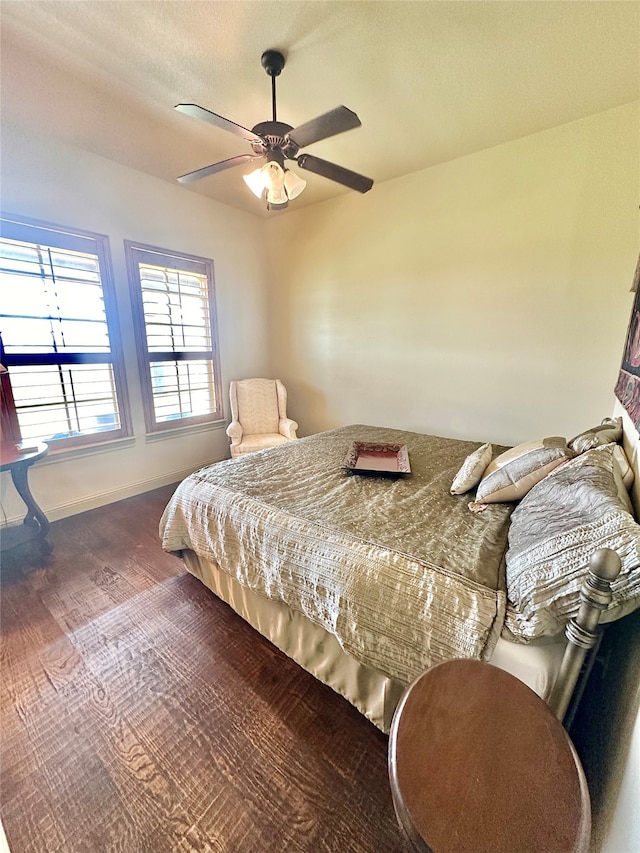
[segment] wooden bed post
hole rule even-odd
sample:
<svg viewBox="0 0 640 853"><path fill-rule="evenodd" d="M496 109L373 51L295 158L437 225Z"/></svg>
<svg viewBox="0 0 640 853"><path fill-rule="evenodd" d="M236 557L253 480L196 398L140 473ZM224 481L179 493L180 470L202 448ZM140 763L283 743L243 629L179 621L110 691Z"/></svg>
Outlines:
<svg viewBox="0 0 640 853"><path fill-rule="evenodd" d="M589 570L581 589L581 604L577 615L567 624L565 632L568 640L560 671L549 699L548 704L559 720L563 721L588 651L594 648L599 640L600 634L598 627L601 615L612 600L611 584L621 572L621 561L616 552L605 547L594 552L589 561Z"/></svg>

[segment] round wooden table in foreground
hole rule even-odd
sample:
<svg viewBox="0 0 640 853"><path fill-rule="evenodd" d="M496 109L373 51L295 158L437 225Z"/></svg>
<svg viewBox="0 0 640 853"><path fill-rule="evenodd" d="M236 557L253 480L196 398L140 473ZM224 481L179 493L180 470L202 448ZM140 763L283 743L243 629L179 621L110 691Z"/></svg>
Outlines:
<svg viewBox="0 0 640 853"><path fill-rule="evenodd" d="M581 853L588 851L591 820L589 795L581 764L566 731L542 699L514 676L489 664L473 660L455 660L432 667L409 687L397 709L391 725L389 748L389 773L394 805L399 822L416 850L432 853Z"/></svg>
<svg viewBox="0 0 640 853"><path fill-rule="evenodd" d="M36 443L29 449L22 451L17 443L8 441L0 441L0 471L10 472L16 490L28 509L22 523L3 527L0 533L0 552L5 551L34 542L40 552L48 553L52 548L46 538L49 528L49 521L35 500L31 492L28 479L30 466L48 454L48 445L42 442Z"/></svg>

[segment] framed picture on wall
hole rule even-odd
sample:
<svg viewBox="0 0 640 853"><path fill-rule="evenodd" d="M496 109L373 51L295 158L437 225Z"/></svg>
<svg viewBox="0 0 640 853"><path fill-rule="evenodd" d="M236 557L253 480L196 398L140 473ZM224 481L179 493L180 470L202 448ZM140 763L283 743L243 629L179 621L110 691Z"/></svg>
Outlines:
<svg viewBox="0 0 640 853"><path fill-rule="evenodd" d="M624 407L635 425L636 429L640 430L640 256L635 271L632 287L635 296L625 344L622 363L615 389L615 395Z"/></svg>

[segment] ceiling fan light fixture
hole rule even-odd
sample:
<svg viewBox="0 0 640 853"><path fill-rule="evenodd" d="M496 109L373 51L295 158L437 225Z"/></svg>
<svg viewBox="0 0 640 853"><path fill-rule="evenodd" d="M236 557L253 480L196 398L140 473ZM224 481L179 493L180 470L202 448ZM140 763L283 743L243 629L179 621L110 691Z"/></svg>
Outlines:
<svg viewBox="0 0 640 853"><path fill-rule="evenodd" d="M273 211L283 210L288 207L288 201L284 201L283 203L277 203L269 200L269 196L267 195L267 211L275 210Z"/></svg>
<svg viewBox="0 0 640 853"><path fill-rule="evenodd" d="M261 168L264 178L264 183L267 193L280 194L284 194L284 179L285 173L284 169L276 160L271 160Z"/></svg>
<svg viewBox="0 0 640 853"><path fill-rule="evenodd" d="M279 189L267 189L266 194L266 199L269 206L281 206L283 207L287 205L288 199L284 187Z"/></svg>
<svg viewBox="0 0 640 853"><path fill-rule="evenodd" d="M286 169L284 177L284 186L289 200L292 200L298 197L306 187L306 181L302 179L296 174L290 170Z"/></svg>
<svg viewBox="0 0 640 853"><path fill-rule="evenodd" d="M263 198L266 187L262 168L255 169L255 170L248 174L243 176L243 178L248 187L257 198Z"/></svg>
<svg viewBox="0 0 640 853"><path fill-rule="evenodd" d="M265 198L265 192L274 194L274 198L284 193L284 170L275 160L271 160L260 168L255 170L248 175L243 176L246 184L255 196L259 198ZM285 196L284 201L287 200Z"/></svg>
<svg viewBox="0 0 640 853"><path fill-rule="evenodd" d="M299 196L306 186L306 182L290 170L283 168L276 160L271 160L260 168L243 177L245 182L253 194L262 199L266 199L271 208L285 207L288 201L294 199Z"/></svg>

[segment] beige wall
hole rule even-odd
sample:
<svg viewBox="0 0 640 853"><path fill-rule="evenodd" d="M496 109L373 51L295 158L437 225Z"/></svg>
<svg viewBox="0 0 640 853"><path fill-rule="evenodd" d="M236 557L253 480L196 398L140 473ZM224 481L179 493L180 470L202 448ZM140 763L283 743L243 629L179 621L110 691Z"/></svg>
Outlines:
<svg viewBox="0 0 640 853"><path fill-rule="evenodd" d="M214 259L225 412L228 408L227 391L229 379L266 372L268 338L265 301L266 293L261 245L261 221L252 216L86 152L41 138L27 137L3 127L1 169L2 206L4 211L106 234L110 240L135 434L134 439L105 451L46 459L32 470L30 478L33 494L52 520L175 481L196 468L228 455L228 441L223 429L207 429L146 440L141 402L123 245L124 238ZM24 510L8 481L8 475L1 476L2 507L10 520Z"/></svg>
<svg viewBox="0 0 640 853"><path fill-rule="evenodd" d="M274 218L268 224L271 249L271 348L274 369L289 386L291 414L300 421L301 435L350 422L382 424L458 437L514 443L544 434L572 435L609 415L631 302L630 287L638 251L638 196L639 174L638 107L637 102L377 186L366 196L354 194ZM400 141L389 136L389 157Z"/></svg>

